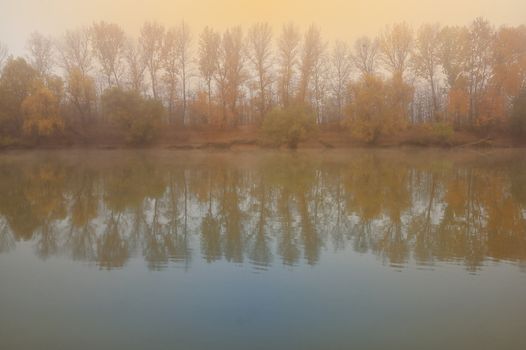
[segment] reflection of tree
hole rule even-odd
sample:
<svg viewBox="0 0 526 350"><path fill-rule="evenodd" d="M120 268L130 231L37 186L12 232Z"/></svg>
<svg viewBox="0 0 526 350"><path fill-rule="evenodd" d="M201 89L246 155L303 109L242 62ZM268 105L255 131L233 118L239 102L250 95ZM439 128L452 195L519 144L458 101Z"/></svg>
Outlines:
<svg viewBox="0 0 526 350"><path fill-rule="evenodd" d="M462 260L470 270L479 269L488 258L526 263L526 167L523 160L496 163L492 157L454 162L445 159L430 163L425 159L394 152L357 152L351 157L314 157L302 154L265 154L260 157L240 156L243 162L218 154L166 159L129 154L118 159L99 156L90 161L50 156L41 158L7 158L0 162L0 252L14 249L17 240L33 240L38 256L45 257L63 252L75 259L93 261L107 269L123 267L133 254L141 254L151 269L160 269L171 263L189 265L195 247L209 263L222 259L238 263L246 261L264 269L277 260L289 266L299 263L303 257L308 264L317 264L324 248L342 249L347 245L357 251L374 253L390 264L402 266L413 258L417 263L432 264L438 261Z"/></svg>
<svg viewBox="0 0 526 350"><path fill-rule="evenodd" d="M256 265L264 267L270 264L272 257L272 253L269 246L269 240L270 238L266 230L267 228L267 220L271 213L268 207L270 198L269 190L267 189L264 176L262 177L255 189L253 196L257 203L253 212L251 212L251 216L255 218L256 221L254 230L251 235L253 240L249 253L251 261Z"/></svg>
<svg viewBox="0 0 526 350"><path fill-rule="evenodd" d="M213 214L213 181L211 172L207 172L205 176L205 181L202 181L207 185L208 189L207 211L201 222L201 250L203 255L207 262L218 260L222 257L222 249L221 228L219 219Z"/></svg>
<svg viewBox="0 0 526 350"><path fill-rule="evenodd" d="M219 213L220 220L225 230L225 256L227 260L239 263L243 261L244 240L242 235L243 215L240 208L241 202L240 194L241 182L240 174L238 170L228 170L223 175L223 183L222 192L220 196Z"/></svg>
<svg viewBox="0 0 526 350"><path fill-rule="evenodd" d="M120 213L116 215L112 212L111 212L107 221L106 227L101 236L97 241L97 248L98 262L101 268L108 269L115 268L119 268L123 266L129 257L129 242L123 237L120 226L121 222L121 214Z"/></svg>

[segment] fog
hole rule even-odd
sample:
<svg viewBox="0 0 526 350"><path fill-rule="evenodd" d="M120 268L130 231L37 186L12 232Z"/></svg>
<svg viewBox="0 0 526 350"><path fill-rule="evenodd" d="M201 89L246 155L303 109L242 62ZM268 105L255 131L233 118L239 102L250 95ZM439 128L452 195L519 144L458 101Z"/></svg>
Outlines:
<svg viewBox="0 0 526 350"><path fill-rule="evenodd" d="M18 55L24 53L26 39L32 31L38 30L44 34L55 36L66 30L82 25L88 25L97 20L111 21L121 25L126 32L137 33L144 20L155 20L167 25L176 23L183 19L191 25L195 32L208 25L220 30L232 25L241 25L246 27L255 22L262 21L269 22L275 31L284 23L293 21L304 28L314 22L322 28L323 35L328 39L352 40L361 35L372 35L389 23L404 21L416 26L423 22L435 22L464 25L477 16L483 16L496 25L515 25L526 24L526 2L522 0L466 0L462 1L450 0L372 0L366 1L344 0L152 0L147 2L138 0L94 0L90 1L72 0L0 0L0 40L9 46L11 52Z"/></svg>

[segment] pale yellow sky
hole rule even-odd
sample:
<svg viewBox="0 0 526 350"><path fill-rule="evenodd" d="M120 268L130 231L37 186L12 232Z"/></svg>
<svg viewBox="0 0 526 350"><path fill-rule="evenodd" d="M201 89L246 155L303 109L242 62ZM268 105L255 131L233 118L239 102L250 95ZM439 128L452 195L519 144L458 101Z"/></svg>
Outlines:
<svg viewBox="0 0 526 350"><path fill-rule="evenodd" d="M20 53L30 32L36 30L49 35L57 35L68 29L99 20L113 21L123 26L126 31L135 34L144 20L155 20L166 25L174 24L184 18L196 32L201 30L207 24L219 29L238 24L246 26L259 21L267 21L278 30L284 22L292 21L303 27L311 23L319 24L326 39L351 40L363 34L374 34L387 24L404 20L415 26L423 22L439 22L445 24L466 24L479 15L485 17L497 25L506 24L513 25L526 24L526 0L370 0L366 1L348 0L151 0L147 1L132 0L0 0L0 41L5 43L16 53Z"/></svg>

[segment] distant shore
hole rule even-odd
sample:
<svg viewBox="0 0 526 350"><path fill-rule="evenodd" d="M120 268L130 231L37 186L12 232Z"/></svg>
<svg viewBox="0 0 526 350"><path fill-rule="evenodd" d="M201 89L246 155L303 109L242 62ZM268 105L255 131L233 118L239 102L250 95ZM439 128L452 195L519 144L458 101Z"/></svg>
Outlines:
<svg viewBox="0 0 526 350"><path fill-rule="evenodd" d="M233 129L217 130L195 129L187 129L181 130L165 129L153 143L141 145L131 145L126 142L124 136L113 130L93 130L89 133L81 135L71 133L59 138L46 140L35 143L25 141L15 142L9 146L0 147L0 150L17 150L85 148L92 149L138 149L211 150L277 149L288 149L284 146L266 145L256 127L240 127ZM410 130L388 137L380 138L374 143L368 143L352 138L348 132L333 128L319 131L312 137L298 145L298 149L339 149L362 148L430 147L441 148L509 148L526 146L526 140L516 139L504 134L483 135L469 132L455 132L447 138L440 137L422 130Z"/></svg>

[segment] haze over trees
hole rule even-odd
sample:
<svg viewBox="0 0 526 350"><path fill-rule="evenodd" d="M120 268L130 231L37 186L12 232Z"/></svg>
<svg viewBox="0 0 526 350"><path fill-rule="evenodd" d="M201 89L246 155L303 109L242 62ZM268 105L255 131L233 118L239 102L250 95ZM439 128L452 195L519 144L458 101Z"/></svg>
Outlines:
<svg viewBox="0 0 526 350"><path fill-rule="evenodd" d="M526 85L526 26L496 28L482 17L465 26L444 26L428 23L414 29L405 22L388 25L375 37L361 37L352 43L325 41L319 27L312 25L303 31L292 23L285 24L277 34L267 23L257 23L248 28L232 27L221 33L209 27L195 33L185 21L169 27L153 22L145 22L136 38L128 35L117 24L100 21L89 26L66 31L61 37L53 39L35 31L28 37L25 57L11 57L6 46L0 43L0 145L10 145L24 139L39 143L49 138L58 139L66 134L88 137L101 129L114 128L125 134L126 142L141 143L154 141L160 127L179 129L191 128L226 129L249 125L260 128L267 137L281 140L283 144L296 144L298 140L268 134L268 130L299 128L298 135L310 135L311 121L304 121L312 116L314 127L341 126L349 136L373 143L380 138L425 125L434 130L462 131L524 135L526 120L523 107Z"/></svg>

